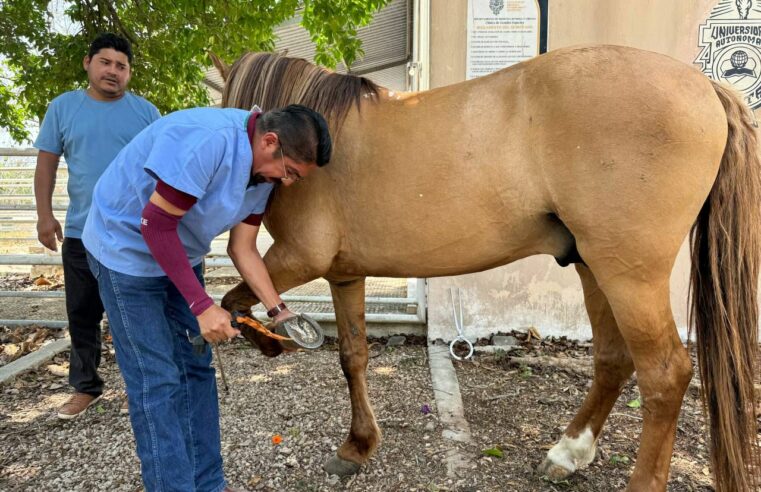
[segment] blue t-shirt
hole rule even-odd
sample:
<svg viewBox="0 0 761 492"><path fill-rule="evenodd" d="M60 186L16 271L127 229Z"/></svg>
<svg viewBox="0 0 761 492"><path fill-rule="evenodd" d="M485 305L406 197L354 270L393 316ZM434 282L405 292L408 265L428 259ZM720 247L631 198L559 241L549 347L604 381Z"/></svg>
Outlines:
<svg viewBox="0 0 761 492"><path fill-rule="evenodd" d="M267 182L249 186L253 156L245 125L249 112L237 109L197 108L171 113L152 124L135 137L119 154L100 179L95 188L92 205L82 239L87 250L109 269L129 275L153 277L166 275L151 254L140 232L140 222L142 211L154 191L158 179L179 190L196 197L198 201L182 218L178 227L178 233L192 266L197 265L210 250L211 242L218 235L229 230L251 214L262 214L274 185Z"/></svg>
<svg viewBox="0 0 761 492"><path fill-rule="evenodd" d="M160 117L157 108L145 99L127 92L117 101L98 101L89 96L85 90L75 90L60 95L50 103L34 146L40 150L58 155L64 155L68 168L68 190L69 200L64 233L66 237L80 238L90 206L93 189L98 179L121 149L144 128Z"/></svg>

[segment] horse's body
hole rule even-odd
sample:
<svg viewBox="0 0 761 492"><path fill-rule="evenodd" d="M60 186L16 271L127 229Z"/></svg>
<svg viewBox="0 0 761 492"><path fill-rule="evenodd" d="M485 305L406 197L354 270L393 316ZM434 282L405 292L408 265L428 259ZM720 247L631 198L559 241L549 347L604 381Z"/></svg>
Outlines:
<svg viewBox="0 0 761 492"><path fill-rule="evenodd" d="M636 368L645 408L640 450L630 490L665 490L680 403L693 371L676 331L669 301L669 276L680 245L696 221L693 273L694 303L702 374L712 417L714 461L718 489L743 491L752 487L751 464L755 457L752 366L757 334L755 303L759 238L759 169L755 133L740 100L693 69L661 55L618 47L590 47L560 50L482 78L426 92L396 96L356 77L337 75L354 81L355 93L345 96L338 109L330 104L330 89L313 82L318 69L302 61L267 55L245 55L230 71L223 105L248 108L255 101L266 109L300 101L326 113L334 129L334 155L331 164L296 186L279 190L264 221L275 242L264 259L280 292L322 276L330 281L336 310L342 366L350 386L353 416L350 435L329 466L334 473L353 469L368 458L381 439L365 389L366 348L364 319L364 276L432 277L482 271L534 254L551 254L562 264L577 263L595 338L595 380L585 403L541 468L544 473L558 479L589 463L594 456L594 444L621 387ZM258 301L244 283L226 295L223 306L245 310ZM259 340L264 352L275 356L280 350Z"/></svg>

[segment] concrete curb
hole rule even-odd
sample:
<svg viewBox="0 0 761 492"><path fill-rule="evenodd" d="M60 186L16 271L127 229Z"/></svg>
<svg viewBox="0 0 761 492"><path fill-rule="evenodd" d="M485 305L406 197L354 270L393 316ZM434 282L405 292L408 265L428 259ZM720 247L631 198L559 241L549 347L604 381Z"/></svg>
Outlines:
<svg viewBox="0 0 761 492"><path fill-rule="evenodd" d="M38 367L51 359L60 352L67 350L70 346L70 339L66 337L45 345L38 350L22 357L0 368L0 385L12 381L15 377L21 373Z"/></svg>
<svg viewBox="0 0 761 492"><path fill-rule="evenodd" d="M471 443L471 437L469 425L464 416L464 410L457 375L449 356L448 345L444 344L434 345L429 338L428 345L428 353L432 384L440 421L443 427L442 436L446 440L455 442L450 443L450 449L446 452L447 474L451 477L458 477L463 471L474 468L474 464L458 450L456 442L464 443Z"/></svg>

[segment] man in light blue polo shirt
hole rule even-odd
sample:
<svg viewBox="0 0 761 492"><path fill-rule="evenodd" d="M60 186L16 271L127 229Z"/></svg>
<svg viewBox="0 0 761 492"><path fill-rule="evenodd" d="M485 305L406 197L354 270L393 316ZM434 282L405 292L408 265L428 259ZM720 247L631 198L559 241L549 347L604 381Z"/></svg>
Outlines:
<svg viewBox="0 0 761 492"><path fill-rule="evenodd" d="M131 421L146 490L225 491L220 444L217 392L210 350L196 356L189 338L201 335L209 342L222 342L236 335L229 313L215 304L204 290L200 264L215 237L231 229L228 250L235 266L277 322L292 316L273 286L262 258L256 249L256 239L266 205L275 185L290 186L330 160L331 142L327 124L321 115L303 106L294 105L260 114L233 109L199 108L170 113L141 132L118 155L96 185L91 208L82 237L111 327L117 359L126 383Z"/></svg>
<svg viewBox="0 0 761 492"><path fill-rule="evenodd" d="M101 352L100 322L104 311L98 297L97 282L89 270L81 236L90 205L93 188L98 179L118 152L141 130L160 117L158 110L149 101L125 91L130 78L131 48L128 40L106 32L94 40L83 62L89 81L88 89L63 93L50 103L34 146L39 149L34 185L36 199L38 240L47 248L57 251L57 241L63 240L62 256L66 289L66 303L71 343L69 381L75 392L59 410L58 416L63 419L75 418L96 402L103 392L103 382L97 373ZM69 202L64 232L52 211L52 198L59 159L63 153L68 166L68 188Z"/></svg>

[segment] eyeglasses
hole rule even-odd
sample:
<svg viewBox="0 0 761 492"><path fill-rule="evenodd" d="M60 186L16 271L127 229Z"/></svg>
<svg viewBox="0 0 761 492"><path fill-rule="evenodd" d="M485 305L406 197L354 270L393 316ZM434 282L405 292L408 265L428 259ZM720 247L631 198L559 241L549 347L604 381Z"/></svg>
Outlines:
<svg viewBox="0 0 761 492"><path fill-rule="evenodd" d="M282 146L280 147L281 157L281 161L283 168L284 172L284 176L279 179L284 180L290 180L295 182L302 181L304 178L297 173L293 171L289 171L286 167L284 161L284 156Z"/></svg>

